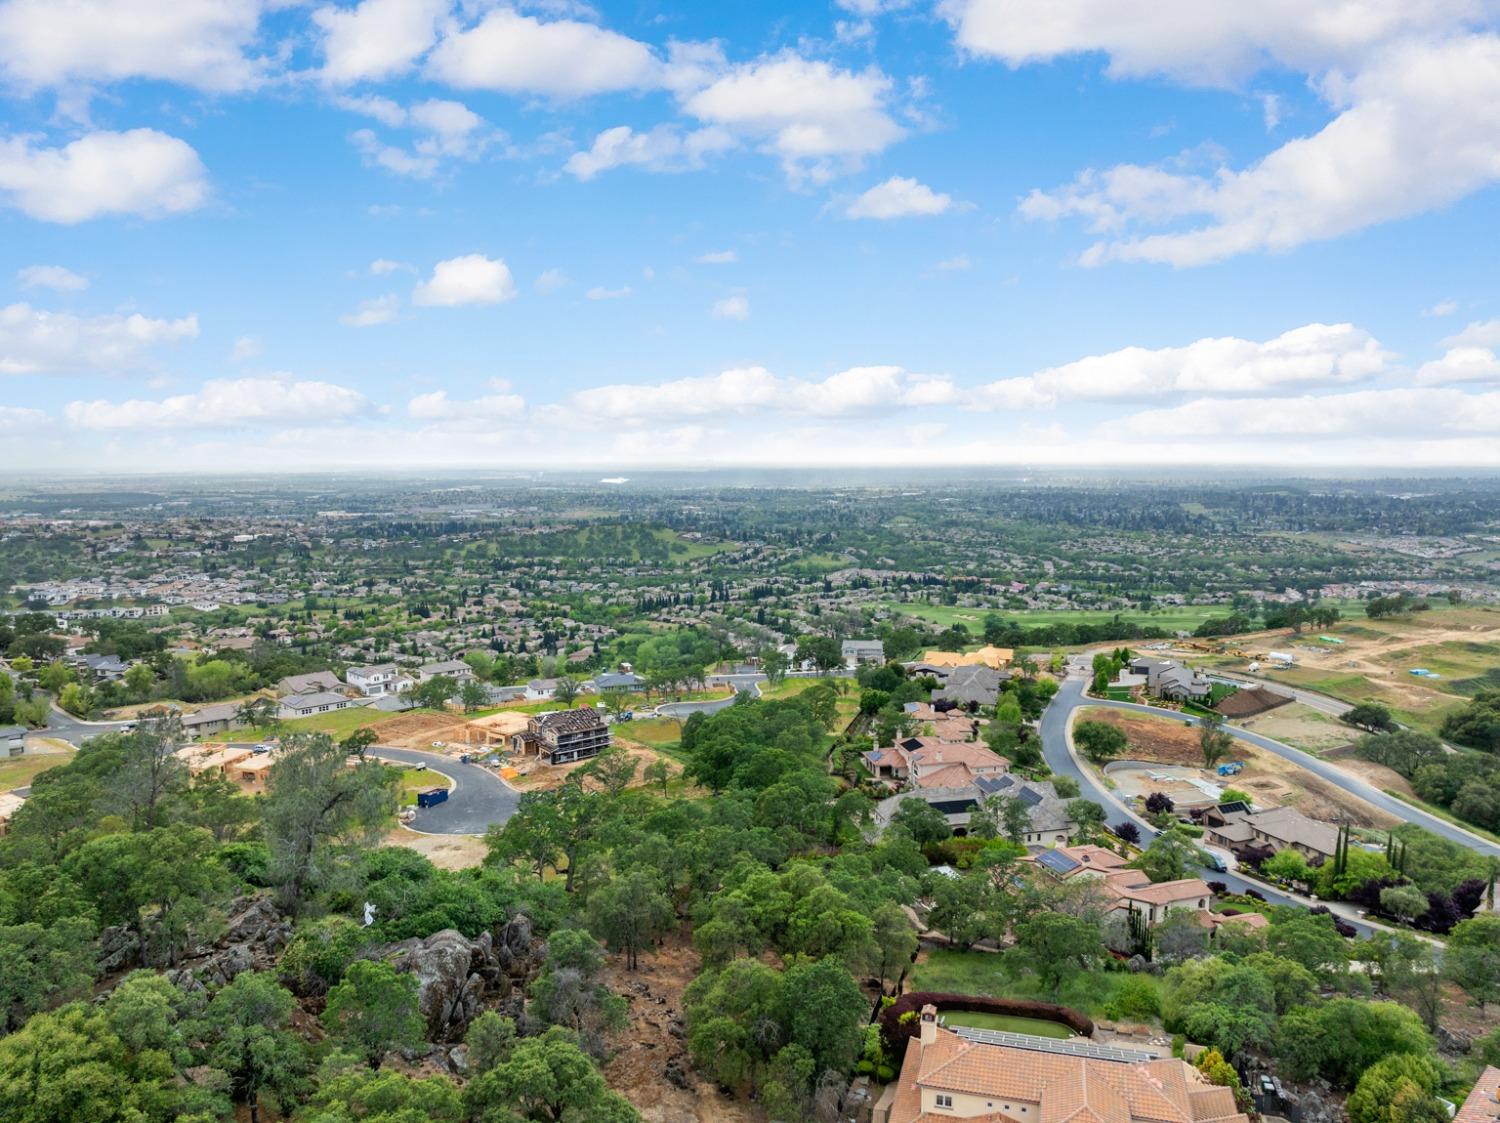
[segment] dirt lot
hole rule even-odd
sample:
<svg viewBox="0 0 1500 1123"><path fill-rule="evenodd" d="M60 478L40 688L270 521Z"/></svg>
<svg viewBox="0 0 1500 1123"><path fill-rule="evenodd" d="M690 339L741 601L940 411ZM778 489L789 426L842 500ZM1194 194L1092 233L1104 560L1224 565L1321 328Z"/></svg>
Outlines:
<svg viewBox="0 0 1500 1123"><path fill-rule="evenodd" d="M1238 726L1315 754L1319 754L1351 743L1360 733L1331 716L1299 702L1293 702L1257 716L1233 723Z"/></svg>
<svg viewBox="0 0 1500 1123"><path fill-rule="evenodd" d="M526 759L511 757L506 760L507 769L514 769L515 775L506 774L507 781L520 790L542 790L560 787L572 772L587 765L588 760L566 765L552 766L533 757ZM642 775L646 766L659 759L666 761L671 776L675 777L682 772L682 764L649 747L617 736L613 746L624 751L637 761L636 775L630 786L637 787L646 783Z"/></svg>
<svg viewBox="0 0 1500 1123"><path fill-rule="evenodd" d="M712 1084L699 1078L686 1052L684 1041L671 1033L674 1022L680 1030L683 1017L682 993L699 971L700 961L684 931L671 935L655 954L641 955L637 972L625 971L622 956L610 955L604 981L629 1002L628 1027L608 1040L613 1055L603 1071L609 1086L626 1096L640 1112L645 1123L764 1123L765 1113L754 1103L722 1096ZM666 1064L674 1059L696 1087L682 1090L665 1078Z"/></svg>
<svg viewBox="0 0 1500 1123"><path fill-rule="evenodd" d="M423 854L439 868L454 870L478 866L483 862L487 852L482 839L465 835L444 836L423 834L397 827L386 835L385 842L390 845L401 846Z"/></svg>
<svg viewBox="0 0 1500 1123"><path fill-rule="evenodd" d="M1332 822L1349 822L1359 826L1386 828L1398 821L1340 788L1275 755L1238 742L1234 757L1247 765L1239 775L1215 781L1250 793L1258 807L1293 806L1309 817ZM1197 731L1173 719L1144 715L1138 716L1100 708L1089 708L1080 715L1080 720L1101 720L1120 727L1131 742L1128 759L1201 768L1202 760Z"/></svg>
<svg viewBox="0 0 1500 1123"><path fill-rule="evenodd" d="M462 743L466 722L455 715L423 714L404 714L382 722L377 727L381 744L414 749L430 749L433 741L454 742Z"/></svg>

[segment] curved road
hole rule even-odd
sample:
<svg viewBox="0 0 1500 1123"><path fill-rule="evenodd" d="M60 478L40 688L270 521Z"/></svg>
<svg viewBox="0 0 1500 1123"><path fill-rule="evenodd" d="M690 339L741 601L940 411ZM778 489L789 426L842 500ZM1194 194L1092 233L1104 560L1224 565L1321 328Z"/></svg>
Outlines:
<svg viewBox="0 0 1500 1123"><path fill-rule="evenodd" d="M409 827L425 833L482 835L491 824L504 824L515 813L519 805L520 793L508 785L492 771L480 765L463 763L455 758L422 751L375 745L369 751L370 756L406 765L424 764L454 781L448 799L432 808L417 808Z"/></svg>
<svg viewBox="0 0 1500 1123"><path fill-rule="evenodd" d="M710 676L708 681L714 685L731 685L737 693L726 698L710 701L667 703L657 706L654 711L656 716L683 720L695 713L710 715L732 706L737 700L740 693L750 692L754 698L760 696L760 683L766 681L765 675L757 674Z"/></svg>

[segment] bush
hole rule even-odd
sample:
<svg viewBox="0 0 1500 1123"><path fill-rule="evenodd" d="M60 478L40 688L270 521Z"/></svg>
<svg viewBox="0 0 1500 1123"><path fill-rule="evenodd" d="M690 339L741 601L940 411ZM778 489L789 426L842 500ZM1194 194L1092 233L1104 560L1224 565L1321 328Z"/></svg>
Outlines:
<svg viewBox="0 0 1500 1123"><path fill-rule="evenodd" d="M1141 975L1132 975L1122 981L1107 1006L1106 1013L1112 1019L1150 1020L1159 1017L1161 1012L1161 1000L1159 988L1151 978Z"/></svg>

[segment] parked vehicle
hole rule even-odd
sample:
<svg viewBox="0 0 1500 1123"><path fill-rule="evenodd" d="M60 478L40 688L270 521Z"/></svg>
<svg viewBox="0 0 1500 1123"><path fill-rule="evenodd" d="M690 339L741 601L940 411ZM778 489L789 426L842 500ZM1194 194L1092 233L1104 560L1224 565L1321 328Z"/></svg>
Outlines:
<svg viewBox="0 0 1500 1123"><path fill-rule="evenodd" d="M449 796L449 790L445 787L434 787L417 793L417 806L421 808L430 808L447 800Z"/></svg>

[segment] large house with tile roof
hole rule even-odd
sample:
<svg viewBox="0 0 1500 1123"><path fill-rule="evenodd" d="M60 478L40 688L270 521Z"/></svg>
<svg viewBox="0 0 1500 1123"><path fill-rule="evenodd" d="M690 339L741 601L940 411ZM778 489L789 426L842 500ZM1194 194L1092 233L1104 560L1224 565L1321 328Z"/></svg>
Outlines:
<svg viewBox="0 0 1500 1123"><path fill-rule="evenodd" d="M900 1075L874 1108L873 1123L927 1123L956 1119L1001 1123L1248 1123L1230 1089L1212 1084L1188 1063L1152 1052L1102 1048L1086 1043L940 1027L932 1005L921 1010L920 1034L909 1042Z"/></svg>
<svg viewBox="0 0 1500 1123"><path fill-rule="evenodd" d="M874 810L874 821L882 831L893 819L902 802L908 799L923 799L941 813L956 835L966 835L973 812L987 799L995 795L1005 795L1019 801L1027 810L1028 823L1026 833L1020 841L1033 846L1065 845L1077 825L1069 816L1067 801L1059 798L1051 782L1025 780L1012 774L1007 773L996 777L981 777L965 785L953 787L920 786L879 801Z"/></svg>
<svg viewBox="0 0 1500 1123"><path fill-rule="evenodd" d="M1500 1068L1487 1066L1464 1102L1455 1113L1452 1123L1500 1123Z"/></svg>

